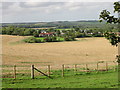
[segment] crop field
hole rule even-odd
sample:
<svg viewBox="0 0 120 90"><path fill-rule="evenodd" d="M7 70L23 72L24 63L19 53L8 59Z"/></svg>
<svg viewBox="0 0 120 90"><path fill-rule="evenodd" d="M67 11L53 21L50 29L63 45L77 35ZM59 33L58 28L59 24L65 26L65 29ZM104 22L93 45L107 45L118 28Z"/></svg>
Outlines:
<svg viewBox="0 0 120 90"><path fill-rule="evenodd" d="M66 64L77 64L93 62L100 61L113 61L115 60L115 56L117 53L117 47L110 45L109 41L102 37L103 38L84 38L78 39L78 41L57 42L45 43L26 43L22 42L22 40L28 37L24 36L18 36L2 35L2 64L5 65L14 65L12 64L19 65L32 65L30 64L39 65L53 65L57 67L57 65Z"/></svg>
<svg viewBox="0 0 120 90"><path fill-rule="evenodd" d="M30 36L18 36L2 35L2 54L3 74L5 75L3 78L2 85L3 83L2 88L28 88L26 87L33 88L61 88L65 87L72 88L99 88L97 87L104 88L118 88L117 72L115 72L115 65L118 65L114 63L111 61L115 61L115 56L117 53L117 47L112 47L114 46L110 45L109 41L102 37L86 38L77 38L77 41L69 41L59 42L39 43L24 43L23 40L24 39L28 38ZM88 72L87 71L83 71L81 70L86 70L85 63L94 63L92 64L88 64L89 68L94 68L95 71L96 69L96 63L94 62L101 62L104 61L108 62L110 71L101 71L97 73L97 72L92 71ZM35 71L35 78L34 80L30 78L31 69L31 65L35 65L36 68L41 70L46 74L48 74L48 69L47 65L51 66L50 76L54 79L50 79L46 77ZM13 65L16 65L17 72L16 75L17 79L14 79L14 76ZM64 76L65 77L61 77L62 73L61 67L63 63L65 65ZM105 63L101 64L99 64L99 69L107 69ZM78 64L77 67L77 71L74 70L74 66L71 67L70 65L75 65L73 64ZM101 79L97 78L101 76ZM84 69L79 69L82 68ZM71 85L72 82L72 87Z"/></svg>

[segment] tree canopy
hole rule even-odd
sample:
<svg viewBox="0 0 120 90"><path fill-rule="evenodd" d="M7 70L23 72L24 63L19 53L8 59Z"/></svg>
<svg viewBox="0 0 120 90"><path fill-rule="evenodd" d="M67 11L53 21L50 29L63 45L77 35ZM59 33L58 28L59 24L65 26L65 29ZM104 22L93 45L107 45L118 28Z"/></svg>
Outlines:
<svg viewBox="0 0 120 90"><path fill-rule="evenodd" d="M108 23L113 24L111 23L118 24L118 33L112 32L107 32L104 34L107 39L109 40L112 45L118 46L118 42L120 42L120 32L119 34L120 30L119 31L120 27L120 15L119 17L120 13L120 2L114 2L114 13L118 13L118 17L116 17L112 15L109 15L112 13L108 12L110 11L104 10L100 13L100 22L104 21L103 20L107 22Z"/></svg>

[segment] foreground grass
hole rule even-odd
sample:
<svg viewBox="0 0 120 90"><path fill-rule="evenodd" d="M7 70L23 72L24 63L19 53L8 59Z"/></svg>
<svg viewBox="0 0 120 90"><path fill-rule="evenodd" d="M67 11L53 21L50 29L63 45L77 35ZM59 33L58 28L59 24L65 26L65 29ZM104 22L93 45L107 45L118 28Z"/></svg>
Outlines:
<svg viewBox="0 0 120 90"><path fill-rule="evenodd" d="M58 76L60 77L53 76L52 75L53 79L49 79L49 78L42 76L38 76L34 78L36 79L30 79L30 75L29 77L25 76L26 77L19 78L15 80L11 78L3 79L2 84L2 88L118 88L118 83L117 72L109 71L111 72L107 72L91 73L86 73L74 75L69 76L71 75L67 75L64 77Z"/></svg>

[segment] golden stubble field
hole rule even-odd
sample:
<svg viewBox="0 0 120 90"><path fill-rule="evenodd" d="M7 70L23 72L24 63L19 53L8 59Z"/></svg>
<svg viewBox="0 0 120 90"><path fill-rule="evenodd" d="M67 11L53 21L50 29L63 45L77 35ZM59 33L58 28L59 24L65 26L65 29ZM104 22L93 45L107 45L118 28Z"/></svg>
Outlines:
<svg viewBox="0 0 120 90"><path fill-rule="evenodd" d="M104 38L83 38L78 40L80 41L64 42L44 43L22 43L17 41L19 41L27 37L19 36L14 36L6 35L2 35L2 64L5 65L15 65L13 64L20 65L29 65L33 64L38 65L53 65L69 64L78 64L90 62L103 61L111 61L115 60L115 55L116 55L118 51L117 47L113 46L109 43L109 41Z"/></svg>

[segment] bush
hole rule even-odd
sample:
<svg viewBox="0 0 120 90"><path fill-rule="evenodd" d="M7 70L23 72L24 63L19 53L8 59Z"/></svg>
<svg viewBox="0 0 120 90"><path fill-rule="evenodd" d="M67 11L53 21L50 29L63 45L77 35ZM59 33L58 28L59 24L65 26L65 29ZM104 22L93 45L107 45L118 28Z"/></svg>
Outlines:
<svg viewBox="0 0 120 90"><path fill-rule="evenodd" d="M58 41L56 36L54 36L53 38L52 36L52 41L55 42L57 42Z"/></svg>
<svg viewBox="0 0 120 90"><path fill-rule="evenodd" d="M36 38L35 37L31 37L24 40L26 43L36 43Z"/></svg>
<svg viewBox="0 0 120 90"><path fill-rule="evenodd" d="M34 37L39 37L39 33L36 31L34 31L33 34Z"/></svg>
<svg viewBox="0 0 120 90"><path fill-rule="evenodd" d="M78 38L85 37L84 33L81 33L77 32L76 34L76 38Z"/></svg>
<svg viewBox="0 0 120 90"><path fill-rule="evenodd" d="M56 36L51 36L53 37L46 37L43 39L47 42L57 42L58 41Z"/></svg>
<svg viewBox="0 0 120 90"><path fill-rule="evenodd" d="M40 39L36 39L35 42L38 43L44 43L45 41Z"/></svg>
<svg viewBox="0 0 120 90"><path fill-rule="evenodd" d="M99 34L95 34L92 36L97 37L103 37L103 35Z"/></svg>
<svg viewBox="0 0 120 90"><path fill-rule="evenodd" d="M43 39L47 42L52 42L52 38L50 37L46 37Z"/></svg>
<svg viewBox="0 0 120 90"><path fill-rule="evenodd" d="M43 43L47 41L43 40L39 39L41 38L30 37L24 40L23 41L27 43Z"/></svg>
<svg viewBox="0 0 120 90"><path fill-rule="evenodd" d="M76 40L74 36L68 36L68 35L64 37L64 40L67 41L75 41Z"/></svg>

